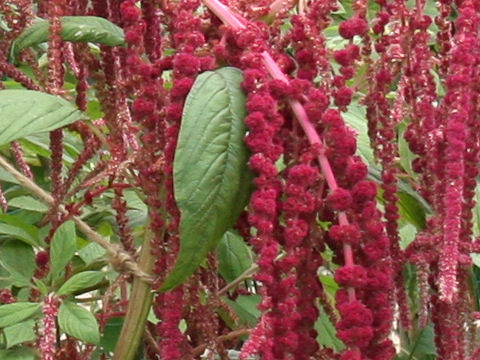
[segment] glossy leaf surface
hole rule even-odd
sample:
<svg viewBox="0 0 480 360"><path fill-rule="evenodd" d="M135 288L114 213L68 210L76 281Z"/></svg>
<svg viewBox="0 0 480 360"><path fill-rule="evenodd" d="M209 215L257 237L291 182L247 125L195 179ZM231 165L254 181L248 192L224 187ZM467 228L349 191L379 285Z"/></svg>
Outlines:
<svg viewBox="0 0 480 360"><path fill-rule="evenodd" d="M246 114L245 97L240 87L243 78L241 72L234 68L222 68L216 71L205 72L198 77L186 100L174 163L174 177L175 197L181 213L180 234L181 248L175 267L164 283L162 290L169 290L179 285L195 271L210 250L214 249L227 229L234 224L238 216L246 205L250 186L250 173L247 165L248 153L243 141L246 130L244 119Z"/></svg>

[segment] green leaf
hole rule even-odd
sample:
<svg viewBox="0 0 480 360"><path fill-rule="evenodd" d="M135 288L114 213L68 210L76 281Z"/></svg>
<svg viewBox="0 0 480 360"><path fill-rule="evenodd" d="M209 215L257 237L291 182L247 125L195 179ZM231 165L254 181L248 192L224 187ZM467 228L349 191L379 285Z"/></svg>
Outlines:
<svg viewBox="0 0 480 360"><path fill-rule="evenodd" d="M399 135L398 142L398 148L400 159L400 163L403 168L410 176L415 177L417 174L413 171L412 167L412 163L416 156L410 149L408 143L405 139L404 136L407 126L406 122L401 122L398 126Z"/></svg>
<svg viewBox="0 0 480 360"><path fill-rule="evenodd" d="M92 42L110 46L119 46L124 44L124 35L122 29L104 18L92 16L66 16L61 18L62 26L61 36L64 41L77 42ZM49 32L49 21L40 19L28 28L21 34L16 39L13 43L11 49L11 59L14 59L23 49L47 41Z"/></svg>
<svg viewBox="0 0 480 360"><path fill-rule="evenodd" d="M0 261L2 265L9 273L11 277L12 284L19 287L30 285L30 281L34 273L35 267L35 255L31 246L16 240L11 240L4 242L0 249Z"/></svg>
<svg viewBox="0 0 480 360"><path fill-rule="evenodd" d="M330 298L334 299L336 293L340 287L339 286L335 281L332 276L322 275L320 275L319 278L325 291Z"/></svg>
<svg viewBox="0 0 480 360"><path fill-rule="evenodd" d="M12 280L13 279L9 278L10 273L3 267L1 263L0 264L0 288L9 288L12 284Z"/></svg>
<svg viewBox="0 0 480 360"><path fill-rule="evenodd" d="M223 299L227 304L231 306L237 315L240 322L239 326L246 325L250 327L255 326L261 314L257 307L261 300L260 295L249 295L247 296L241 295L234 301L227 298Z"/></svg>
<svg viewBox="0 0 480 360"><path fill-rule="evenodd" d="M399 246L400 245L401 249L406 249L409 244L414 240L417 233L417 227L416 227L410 223L406 223L406 224L399 228L400 242Z"/></svg>
<svg viewBox="0 0 480 360"><path fill-rule="evenodd" d="M72 302L66 301L60 307L58 315L58 322L61 330L69 335L87 343L98 344L100 340L100 335L97 321L92 313L86 309Z"/></svg>
<svg viewBox="0 0 480 360"><path fill-rule="evenodd" d="M252 264L252 254L249 248L241 236L236 231L229 230L223 236L217 248L218 268L221 275L227 282L231 282L234 280L249 268Z"/></svg>
<svg viewBox="0 0 480 360"><path fill-rule="evenodd" d="M471 253L470 256L472 259L474 265L478 267L480 267L480 254L478 253Z"/></svg>
<svg viewBox="0 0 480 360"><path fill-rule="evenodd" d="M5 182L13 183L14 184L19 184L18 180L9 173L3 168L0 168L0 181Z"/></svg>
<svg viewBox="0 0 480 360"><path fill-rule="evenodd" d="M422 359L426 356L431 355L436 355L436 348L434 339L435 337L433 326L431 323L424 328L419 331L416 337L413 342L410 350L409 348L410 359L418 358Z"/></svg>
<svg viewBox="0 0 480 360"><path fill-rule="evenodd" d="M38 246L38 238L39 240L38 228L21 220L19 216L10 215L4 214L0 214L0 234L8 235L14 238L33 246Z"/></svg>
<svg viewBox="0 0 480 360"><path fill-rule="evenodd" d="M100 341L100 345L108 352L114 352L124 321L124 317L113 317L108 320L103 332L102 337Z"/></svg>
<svg viewBox="0 0 480 360"><path fill-rule="evenodd" d="M79 256L87 265L91 263L105 255L106 251L101 245L92 242L77 252Z"/></svg>
<svg viewBox="0 0 480 360"><path fill-rule="evenodd" d="M64 270L65 266L70 262L76 250L76 239L75 226L72 221L67 221L60 226L55 232L52 239L50 251L51 265L50 273L51 273L54 281L58 278L60 273Z"/></svg>
<svg viewBox="0 0 480 360"><path fill-rule="evenodd" d="M86 271L75 275L68 279L60 288L56 293L60 296L74 293L74 292L88 287L93 286L100 282L105 276L105 273L100 271Z"/></svg>
<svg viewBox="0 0 480 360"><path fill-rule="evenodd" d="M48 210L48 206L40 201L30 196L20 196L9 200L8 204L9 206L23 209L33 211L44 213Z"/></svg>
<svg viewBox="0 0 480 360"><path fill-rule="evenodd" d="M39 292L40 290L41 294L46 295L48 294L49 290L47 286L43 280L37 279L34 276L33 280Z"/></svg>
<svg viewBox="0 0 480 360"><path fill-rule="evenodd" d="M0 328L7 327L13 325L30 318L35 315L40 313L41 308L41 304L37 303L27 302L18 302L14 303L5 305L0 305Z"/></svg>
<svg viewBox="0 0 480 360"><path fill-rule="evenodd" d="M398 200L399 211L400 215L419 229L424 229L426 225L426 212L422 205L418 202L416 198L407 193L399 191L398 194L399 202Z"/></svg>
<svg viewBox="0 0 480 360"><path fill-rule="evenodd" d="M8 349L15 345L20 344L24 342L32 341L36 339L36 335L34 331L35 321L31 320L28 320L5 328L4 327L3 331L6 341L6 348Z"/></svg>
<svg viewBox="0 0 480 360"><path fill-rule="evenodd" d="M234 68L222 68L216 71L205 72L198 76L186 100L174 163L174 187L177 204L181 212L180 233L181 246L175 267L164 283L161 290L165 291L176 287L191 275L200 264L210 250L214 249L227 229L232 226L247 203L251 184L251 174L247 165L248 151L243 141L246 131L244 120L246 114L245 103L245 96L242 92L240 85L243 79L241 72Z"/></svg>
<svg viewBox="0 0 480 360"><path fill-rule="evenodd" d="M22 138L35 133L51 131L70 124L82 118L82 113L71 103L61 97L31 90L0 90L0 112L2 115L2 120L0 123L0 145Z"/></svg>
<svg viewBox="0 0 480 360"><path fill-rule="evenodd" d="M342 351L345 347L342 341L339 340L336 335L336 329L323 309L322 307L320 310L320 315L317 320L314 326L318 333L317 339L318 343L329 348L332 348L336 352Z"/></svg>
<svg viewBox="0 0 480 360"><path fill-rule="evenodd" d="M357 133L356 139L357 141L357 154L361 156L368 165L370 167L375 166L375 162L373 152L370 145L370 140L368 136L368 131L365 106L363 107L355 103L353 103L348 107L348 111L344 115L345 122Z"/></svg>
<svg viewBox="0 0 480 360"><path fill-rule="evenodd" d="M17 227L13 225L0 223L0 234L3 234L8 235L25 243L31 245L37 245L37 244L36 240L31 237L24 229Z"/></svg>
<svg viewBox="0 0 480 360"><path fill-rule="evenodd" d="M8 350L0 350L0 359L5 360L34 360L36 359L35 352L31 348L23 347L18 347L20 348L16 348Z"/></svg>
<svg viewBox="0 0 480 360"><path fill-rule="evenodd" d="M398 190L397 195L399 199L398 203L399 211L401 217L417 227L419 229L424 229L427 215L433 213L427 202L415 191L413 190L411 186L407 181L400 179L398 183ZM377 168L369 167L369 178L381 184L381 172Z"/></svg>

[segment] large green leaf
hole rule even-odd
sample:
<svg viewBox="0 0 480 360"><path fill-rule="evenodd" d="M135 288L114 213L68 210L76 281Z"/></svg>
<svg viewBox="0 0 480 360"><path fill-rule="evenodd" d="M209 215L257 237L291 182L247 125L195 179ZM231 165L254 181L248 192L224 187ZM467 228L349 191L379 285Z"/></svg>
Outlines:
<svg viewBox="0 0 480 360"><path fill-rule="evenodd" d="M6 342L6 348L8 349L18 344L35 340L36 339L36 335L34 331L35 321L31 320L26 320L28 321L21 322L10 326L3 329L4 334Z"/></svg>
<svg viewBox="0 0 480 360"><path fill-rule="evenodd" d="M0 359L5 360L35 360L36 358L35 351L32 349L28 347L17 347L7 350L0 350Z"/></svg>
<svg viewBox="0 0 480 360"><path fill-rule="evenodd" d="M35 315L40 313L41 308L41 304L37 303L27 302L19 302L5 305L0 305L0 328L2 328L16 324L22 321L30 318Z"/></svg>
<svg viewBox="0 0 480 360"><path fill-rule="evenodd" d="M75 105L60 97L36 91L28 90L0 90L0 112L1 116L0 129L0 146L17 139L36 133L50 131L54 130L72 123L82 118L82 113L76 109Z"/></svg>
<svg viewBox="0 0 480 360"><path fill-rule="evenodd" d="M39 230L37 227L26 222L29 220L25 218L18 215L0 214L0 234L9 235L7 236L12 237L33 246L38 246L39 238Z"/></svg>
<svg viewBox="0 0 480 360"><path fill-rule="evenodd" d="M11 281L13 285L20 287L29 285L35 269L35 255L31 246L16 240L10 240L3 243L0 249L0 261L2 266L9 272Z"/></svg>
<svg viewBox="0 0 480 360"><path fill-rule="evenodd" d="M23 228L15 226L15 225L0 223L0 234L3 234L8 235L13 238L20 240L26 243L27 244L35 246L37 243L35 239L30 236Z"/></svg>
<svg viewBox="0 0 480 360"><path fill-rule="evenodd" d="M180 234L181 248L175 267L162 286L163 291L176 287L195 271L210 250L216 246L227 229L232 226L247 203L251 183L249 170L247 164L248 152L243 141L246 131L244 120L246 114L245 97L241 90L240 85L243 79L241 72L234 68L222 68L216 71L205 72L198 77L186 100L174 163L174 179L175 197L181 213Z"/></svg>
<svg viewBox="0 0 480 360"><path fill-rule="evenodd" d="M87 343L98 344L100 340L100 335L97 322L93 314L86 309L72 302L66 301L60 307L58 315L58 322L61 329L63 331L69 335L74 337Z"/></svg>
<svg viewBox="0 0 480 360"><path fill-rule="evenodd" d="M76 237L75 226L72 221L67 221L60 226L55 232L52 239L50 251L51 263L51 272L54 282L59 276L59 275L70 261L75 253L76 249Z"/></svg>
<svg viewBox="0 0 480 360"><path fill-rule="evenodd" d="M66 16L61 18L62 26L61 36L64 41L77 42L92 42L110 46L118 46L124 44L124 35L122 29L104 18L92 16ZM15 58L23 49L47 41L49 33L49 22L43 19L38 19L35 23L24 31L13 43L11 49L11 58Z"/></svg>

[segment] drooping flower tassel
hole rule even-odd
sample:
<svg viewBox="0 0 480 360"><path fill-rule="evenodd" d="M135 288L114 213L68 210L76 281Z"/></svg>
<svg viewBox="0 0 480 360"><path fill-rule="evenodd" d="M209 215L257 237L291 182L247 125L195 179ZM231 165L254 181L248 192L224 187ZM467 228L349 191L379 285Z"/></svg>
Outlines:
<svg viewBox="0 0 480 360"><path fill-rule="evenodd" d="M58 300L54 295L49 295L45 297L43 306L42 310L43 314L43 318L42 325L43 323L42 335L39 340L39 349L43 360L56 360L56 353L57 331L56 323L58 311Z"/></svg>

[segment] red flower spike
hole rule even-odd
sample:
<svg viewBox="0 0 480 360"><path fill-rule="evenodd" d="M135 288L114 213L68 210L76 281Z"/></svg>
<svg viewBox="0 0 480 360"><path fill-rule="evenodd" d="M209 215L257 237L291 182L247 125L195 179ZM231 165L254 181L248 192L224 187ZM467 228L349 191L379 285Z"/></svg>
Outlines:
<svg viewBox="0 0 480 360"><path fill-rule="evenodd" d="M327 110L326 110L322 118L322 123L328 126L335 127L339 127L343 126L343 120L338 110L333 109L329 109Z"/></svg>
<svg viewBox="0 0 480 360"><path fill-rule="evenodd" d="M358 351L348 350L344 352L343 352L341 356L340 355L340 360L362 360L362 357Z"/></svg>
<svg viewBox="0 0 480 360"><path fill-rule="evenodd" d="M345 49L338 50L334 52L334 59L341 65L345 67L351 66L353 64L355 60L357 60L360 54L360 50L358 46L353 44L349 44Z"/></svg>
<svg viewBox="0 0 480 360"><path fill-rule="evenodd" d="M345 266L340 268L335 272L334 277L336 282L340 285L344 287L348 287L361 288L366 284L367 280L367 272L363 266L357 265L353 265L351 266Z"/></svg>
<svg viewBox="0 0 480 360"><path fill-rule="evenodd" d="M341 188L337 188L327 196L327 203L329 207L333 210L342 211L348 210L352 206L353 200L351 195L349 191Z"/></svg>
<svg viewBox="0 0 480 360"><path fill-rule="evenodd" d="M135 111L138 116L144 116L150 114L154 111L154 103L148 100L139 98L140 99L136 99L133 103L132 108Z"/></svg>
<svg viewBox="0 0 480 360"><path fill-rule="evenodd" d="M350 104L353 94L353 90L348 87L344 86L337 90L334 96L335 100L335 104L339 107L344 107Z"/></svg>
<svg viewBox="0 0 480 360"><path fill-rule="evenodd" d="M44 303L42 308L43 316L43 329L42 334L39 340L39 349L42 355L42 360L56 360L57 327L58 301L53 295L49 295L44 299Z"/></svg>
<svg viewBox="0 0 480 360"><path fill-rule="evenodd" d="M329 237L336 242L340 244L347 243L355 246L359 245L361 238L361 234L358 225L354 224L347 224L343 225L334 225L330 228L329 233Z"/></svg>
<svg viewBox="0 0 480 360"><path fill-rule="evenodd" d="M339 27L339 34L345 39L350 40L356 35L361 36L365 34L368 29L368 26L365 20L356 16L342 22Z"/></svg>
<svg viewBox="0 0 480 360"><path fill-rule="evenodd" d="M373 328L370 326L362 326L360 327L353 327L346 330L341 330L337 331L337 335L339 339L343 341L346 345L351 346L356 346L360 348L365 348L368 346L374 335Z"/></svg>
<svg viewBox="0 0 480 360"><path fill-rule="evenodd" d="M254 112L258 112L267 113L272 109L275 103L274 99L268 95L256 94L250 95L247 104L247 109L250 113Z"/></svg>
<svg viewBox="0 0 480 360"><path fill-rule="evenodd" d="M40 268L42 268L46 266L49 263L50 259L49 253L46 251L39 251L36 255L35 261L37 266Z"/></svg>
<svg viewBox="0 0 480 360"><path fill-rule="evenodd" d="M0 292L0 304L8 304L15 303L16 301L16 300L11 291L12 290L6 289L1 289Z"/></svg>
<svg viewBox="0 0 480 360"><path fill-rule="evenodd" d="M341 330L345 330L353 327L362 326L368 326L372 325L373 321L373 316L371 311L367 308L361 302L357 301L353 301L339 305L338 309L342 318L342 319L337 325L337 329Z"/></svg>
<svg viewBox="0 0 480 360"><path fill-rule="evenodd" d="M174 56L173 65L176 70L186 76L191 76L197 74L200 70L200 60L196 56L185 53L179 53Z"/></svg>
<svg viewBox="0 0 480 360"><path fill-rule="evenodd" d="M120 12L122 16L123 20L129 23L133 23L139 20L141 14L141 10L135 5L135 1L131 0L133 1L123 1L120 6Z"/></svg>
<svg viewBox="0 0 480 360"><path fill-rule="evenodd" d="M377 187L375 183L371 181L360 181L352 188L351 192L353 199L356 203L361 203L374 200L377 194Z"/></svg>
<svg viewBox="0 0 480 360"><path fill-rule="evenodd" d="M368 174L368 168L360 159L353 157L354 161L351 162L348 166L346 172L346 177L349 183L350 184L354 184L366 178Z"/></svg>

